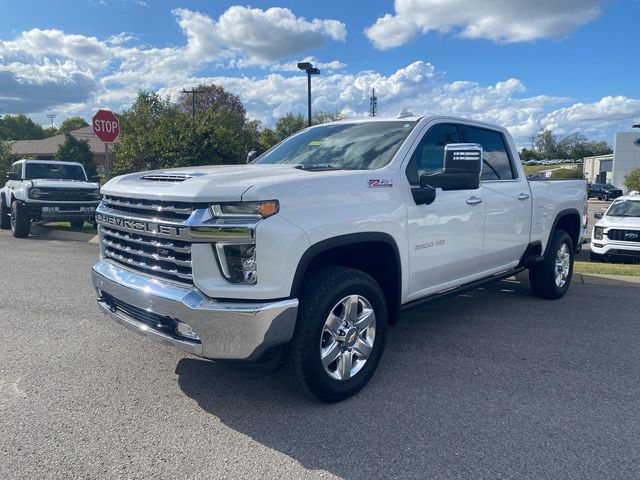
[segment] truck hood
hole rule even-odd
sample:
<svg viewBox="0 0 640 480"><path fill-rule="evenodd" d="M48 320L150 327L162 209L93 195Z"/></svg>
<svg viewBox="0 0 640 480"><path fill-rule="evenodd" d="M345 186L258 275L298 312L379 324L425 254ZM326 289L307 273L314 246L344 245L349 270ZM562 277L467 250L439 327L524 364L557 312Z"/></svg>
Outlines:
<svg viewBox="0 0 640 480"><path fill-rule="evenodd" d="M56 179L32 179L31 182L34 188L58 188L81 189L95 190L99 188L99 184L89 182L76 180Z"/></svg>
<svg viewBox="0 0 640 480"><path fill-rule="evenodd" d="M640 228L640 217L626 217L606 216L595 224L598 226L607 228L611 227L628 228Z"/></svg>
<svg viewBox="0 0 640 480"><path fill-rule="evenodd" d="M285 182L297 178L312 175L320 175L338 172L310 172L299 169L292 165L247 164L248 165L228 165L185 168L150 171L130 174L114 178L105 184L101 190L101 194L138 198L192 202L223 201L241 201L243 193L256 184Z"/></svg>

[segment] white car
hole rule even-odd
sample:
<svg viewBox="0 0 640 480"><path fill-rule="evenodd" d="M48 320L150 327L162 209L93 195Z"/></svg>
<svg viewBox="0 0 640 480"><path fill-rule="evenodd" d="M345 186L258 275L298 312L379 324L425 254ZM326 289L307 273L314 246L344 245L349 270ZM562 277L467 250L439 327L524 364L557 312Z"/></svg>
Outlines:
<svg viewBox="0 0 640 480"><path fill-rule="evenodd" d="M361 390L375 372L383 351L387 326L398 321L399 311L445 294L452 294L529 269L532 291L540 297L558 299L566 293L571 281L573 258L586 232L587 183L583 180L528 181L509 132L502 127L455 117L412 117L345 120L311 127L293 135L247 165L203 166L130 174L112 179L102 188L103 200L96 213L101 243L101 260L93 267L92 276L100 307L121 325L195 355L215 360L287 362L304 388L326 402L339 401Z"/></svg>
<svg viewBox="0 0 640 480"><path fill-rule="evenodd" d="M616 199L609 207L605 213L597 211L594 217L598 220L593 229L591 248L591 261L598 262L613 260L635 262L640 262L640 196L637 191L630 194Z"/></svg>

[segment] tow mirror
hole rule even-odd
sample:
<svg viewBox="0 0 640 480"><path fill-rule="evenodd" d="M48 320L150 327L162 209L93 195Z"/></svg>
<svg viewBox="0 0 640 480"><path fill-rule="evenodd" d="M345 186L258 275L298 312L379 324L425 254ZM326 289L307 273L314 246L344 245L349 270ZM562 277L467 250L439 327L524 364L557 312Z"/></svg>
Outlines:
<svg viewBox="0 0 640 480"><path fill-rule="evenodd" d="M20 176L14 172L7 172L6 176L7 180L12 180L17 181L21 180Z"/></svg>
<svg viewBox="0 0 640 480"><path fill-rule="evenodd" d="M483 152L481 144L461 143L459 144L450 144L445 146L443 168L442 172L438 172L433 174L425 174L420 177L420 184L422 188L441 188L444 190L471 190L478 189L480 185L480 176L482 168L482 156Z"/></svg>
<svg viewBox="0 0 640 480"><path fill-rule="evenodd" d="M594 218L597 219L602 219L604 215L604 213L602 212L595 212L594 214Z"/></svg>

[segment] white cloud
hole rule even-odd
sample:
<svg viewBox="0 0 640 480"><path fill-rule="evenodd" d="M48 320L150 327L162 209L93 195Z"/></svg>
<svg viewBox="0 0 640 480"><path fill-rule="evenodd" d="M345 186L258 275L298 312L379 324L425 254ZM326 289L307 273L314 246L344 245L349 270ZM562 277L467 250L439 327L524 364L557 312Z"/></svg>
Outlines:
<svg viewBox="0 0 640 480"><path fill-rule="evenodd" d="M395 14L386 14L365 30L366 34L376 48L385 49L402 46L419 34L434 31L442 33L453 33L465 38L476 39L480 38L501 42L523 42L546 38L562 38L600 15L599 5L602 0L470 0L395 0Z"/></svg>
<svg viewBox="0 0 640 480"><path fill-rule="evenodd" d="M246 58L245 63L262 64L276 60L282 57L301 53L311 48L323 46L327 40L344 41L346 37L346 25L336 20L325 20L315 19L308 21L301 17L296 17L291 10L284 8L270 8L266 10L239 6L232 6L216 20L204 14L185 9L177 9L173 11L188 39L186 51L193 58L206 59L224 52L224 56L230 56L234 53Z"/></svg>

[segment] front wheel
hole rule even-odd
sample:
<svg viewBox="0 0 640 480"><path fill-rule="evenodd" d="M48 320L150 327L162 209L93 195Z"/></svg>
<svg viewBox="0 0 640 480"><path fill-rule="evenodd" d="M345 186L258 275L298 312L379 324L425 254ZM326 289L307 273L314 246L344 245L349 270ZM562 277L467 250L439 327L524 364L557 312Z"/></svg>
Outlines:
<svg viewBox="0 0 640 480"><path fill-rule="evenodd" d="M607 194L603 194L602 197L602 201L608 201L608 196Z"/></svg>
<svg viewBox="0 0 640 480"><path fill-rule="evenodd" d="M530 284L534 294L539 297L551 299L557 299L563 296L568 289L572 278L574 259L574 250L571 238L564 230L556 230L551 236L544 259L541 263L529 269L529 276Z"/></svg>
<svg viewBox="0 0 640 480"><path fill-rule="evenodd" d="M11 228L15 238L24 238L28 236L30 232L30 219L28 216L24 206L20 201L14 200L11 206Z"/></svg>
<svg viewBox="0 0 640 480"><path fill-rule="evenodd" d="M385 343L387 323L387 312L384 294L373 278L364 272L342 267L325 267L307 276L300 300L299 316L291 348L290 366L295 378L304 389L322 401L330 403L346 399L364 388L375 372L381 359Z"/></svg>

